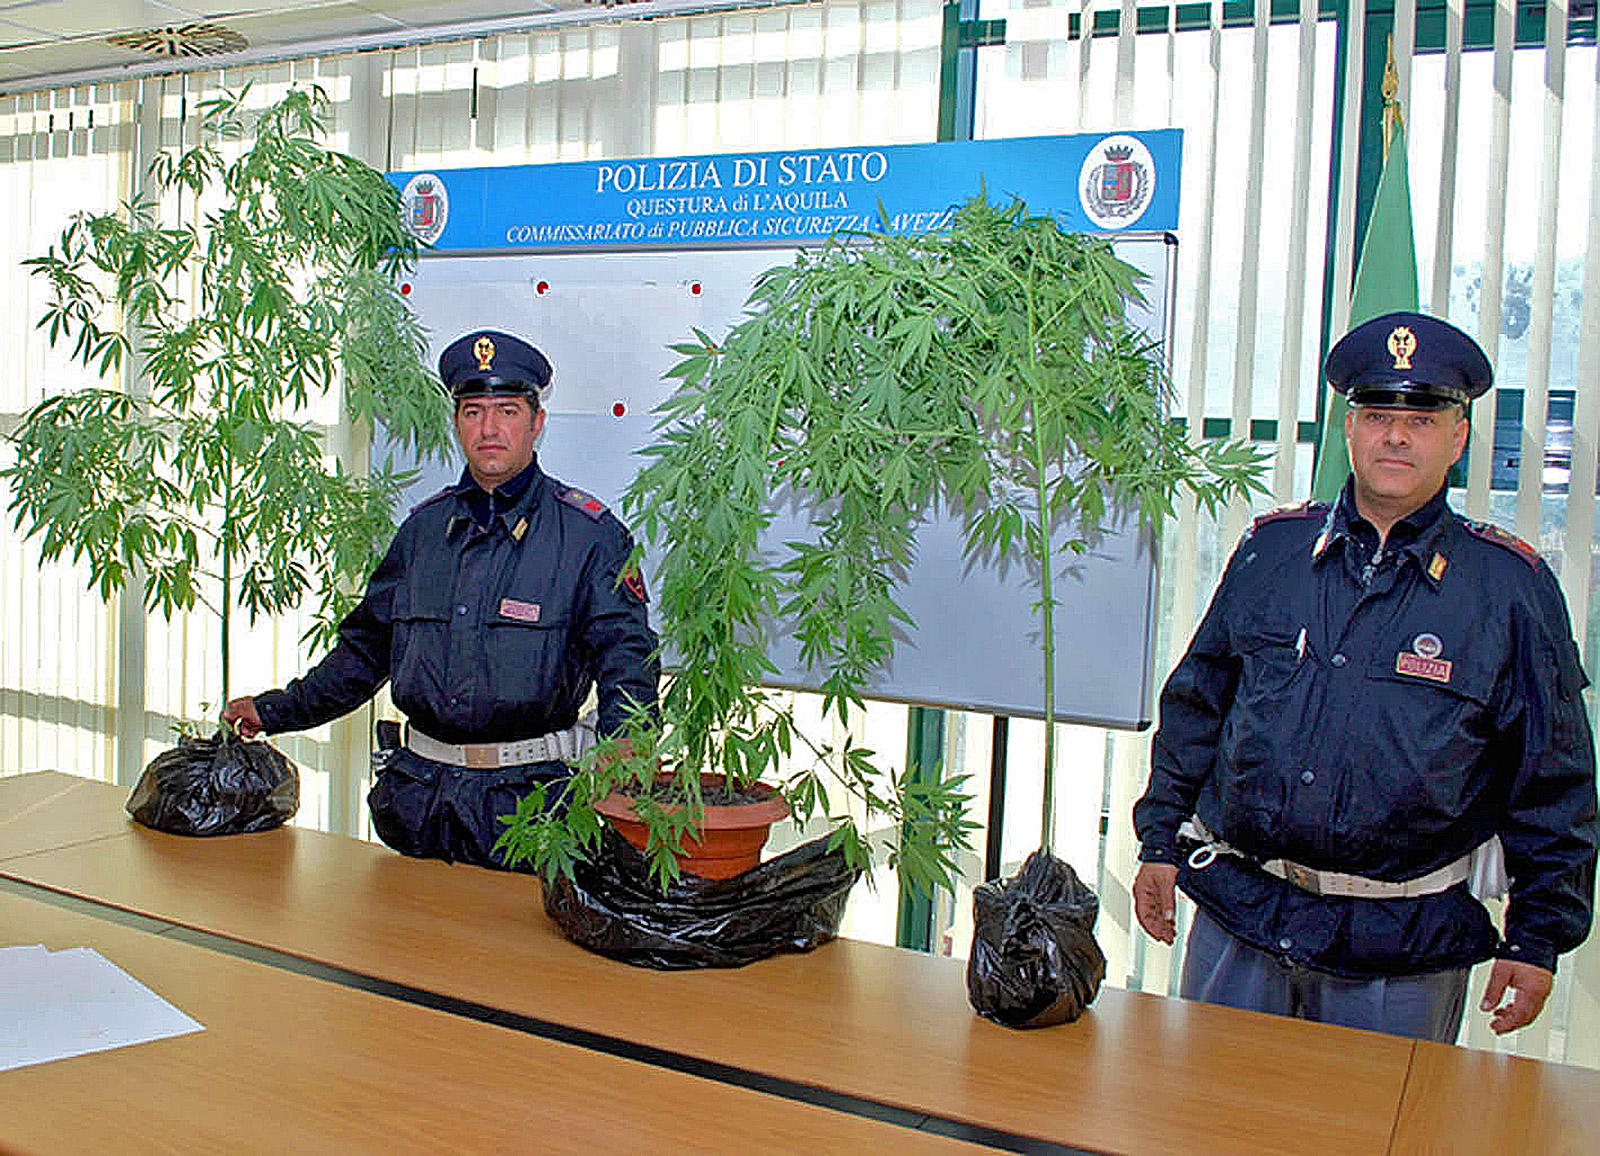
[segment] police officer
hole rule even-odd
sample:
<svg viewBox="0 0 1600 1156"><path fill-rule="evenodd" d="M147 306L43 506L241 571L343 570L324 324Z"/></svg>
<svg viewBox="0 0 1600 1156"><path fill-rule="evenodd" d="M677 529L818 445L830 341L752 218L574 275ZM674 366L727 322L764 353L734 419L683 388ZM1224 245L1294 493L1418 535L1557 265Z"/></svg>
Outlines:
<svg viewBox="0 0 1600 1156"><path fill-rule="evenodd" d="M1149 935L1173 942L1175 885L1197 904L1180 986L1188 998L1445 1041L1457 1038L1471 964L1496 958L1480 1007L1502 1034L1534 1020L1550 989L1558 955L1581 944L1590 927L1597 844L1595 759L1582 689L1586 684L1561 593L1549 568L1531 547L1494 527L1465 520L1445 503L1446 478L1468 436L1467 404L1491 386L1491 365L1469 335L1418 313L1391 313L1355 328L1332 348L1324 369L1332 387L1349 397L1345 428L1354 473L1333 505L1310 503L1259 517L1233 554L1204 619L1163 691L1148 790L1133 809L1142 863L1133 887L1136 916ZM1511 882L1502 935L1470 886L1501 849Z"/></svg>
<svg viewBox="0 0 1600 1156"><path fill-rule="evenodd" d="M456 431L468 464L459 482L417 506L401 526L359 604L340 625L338 644L318 665L286 687L230 702L222 715L247 735L301 730L324 723L365 703L387 678L395 705L408 716L402 747L382 753L369 804L375 829L383 840L405 854L502 867L492 849L506 816L535 785L564 779L586 742L578 711L597 685L599 732L618 732L632 703L654 709L658 680L657 641L647 622L645 586L637 570L628 566L632 545L628 532L599 501L542 473L534 450L547 418L538 394L551 381L551 367L539 349L508 333L484 330L467 334L446 347L439 360L440 377L454 398Z"/></svg>

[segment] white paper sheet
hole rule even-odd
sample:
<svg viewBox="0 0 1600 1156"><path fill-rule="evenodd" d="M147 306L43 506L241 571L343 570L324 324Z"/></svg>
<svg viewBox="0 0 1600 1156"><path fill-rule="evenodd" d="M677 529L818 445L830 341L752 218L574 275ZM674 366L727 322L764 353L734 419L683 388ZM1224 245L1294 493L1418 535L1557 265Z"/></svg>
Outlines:
<svg viewBox="0 0 1600 1156"><path fill-rule="evenodd" d="M0 1071L203 1030L199 1024L92 949L80 947L51 952L40 944L0 948Z"/></svg>

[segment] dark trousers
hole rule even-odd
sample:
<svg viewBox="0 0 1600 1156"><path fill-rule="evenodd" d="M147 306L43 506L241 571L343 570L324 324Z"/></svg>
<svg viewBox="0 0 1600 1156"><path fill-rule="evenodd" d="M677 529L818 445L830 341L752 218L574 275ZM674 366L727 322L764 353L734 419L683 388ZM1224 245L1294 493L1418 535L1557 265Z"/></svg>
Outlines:
<svg viewBox="0 0 1600 1156"><path fill-rule="evenodd" d="M1258 949L1232 935L1198 906L1187 942L1180 991L1183 998L1454 1044L1462 1024L1469 969L1360 980L1343 978L1294 963Z"/></svg>
<svg viewBox="0 0 1600 1156"><path fill-rule="evenodd" d="M492 848L506 825L500 820L513 814L524 796L543 783L552 804L571 769L558 760L481 771L428 760L403 747L380 752L375 768L375 780L367 798L375 831L386 844L406 855L505 869L505 862Z"/></svg>

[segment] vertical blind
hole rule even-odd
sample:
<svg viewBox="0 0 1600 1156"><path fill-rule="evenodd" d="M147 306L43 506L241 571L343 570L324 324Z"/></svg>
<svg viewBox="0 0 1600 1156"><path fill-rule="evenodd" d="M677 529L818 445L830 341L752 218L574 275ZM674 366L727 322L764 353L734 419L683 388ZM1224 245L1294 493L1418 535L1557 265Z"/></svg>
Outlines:
<svg viewBox="0 0 1600 1156"><path fill-rule="evenodd" d="M0 232L0 268L4 269L6 292L0 296L0 334L8 372L0 376L0 432L11 433L21 413L49 392L90 384L90 376L34 338L33 328L46 297L21 269L20 261L43 251L43 240L57 235L76 204L113 205L127 192L133 109L131 90L125 85L100 85L0 99L0 199L7 207L7 224ZM109 777L113 769L115 610L82 595L84 581L61 566L42 566L35 545L18 541L7 520L0 571L0 765L11 771L47 766L77 767L84 773ZM0 463L13 463L9 441L0 442Z"/></svg>
<svg viewBox="0 0 1600 1156"><path fill-rule="evenodd" d="M193 142L199 100L250 81L263 104L291 83L320 83L334 100L333 142L383 168L406 169L933 139L939 100L941 7L937 0L833 0L811 5L559 29L0 98L0 196L11 210L0 232L6 286L0 321L10 373L0 385L0 428L9 431L35 400L89 379L33 332L43 299L17 262L43 251L74 209L108 210L130 195L153 148ZM1138 7L1130 0L992 0L981 15L1006 19L1005 45L980 50L976 135L992 137L1176 124L1185 129L1172 403L1195 439L1217 426L1254 434L1271 455L1270 494L1210 519L1186 505L1163 535L1156 669L1163 674L1182 652L1230 549L1254 512L1308 494L1322 339L1344 327L1357 247L1362 93L1373 54L1363 0L1348 4L1342 29L1311 1ZM1408 137L1422 304L1476 334L1499 368L1495 393L1477 404L1460 508L1501 522L1540 547L1562 580L1591 677L1595 677L1594 508L1600 439L1600 63L1562 0L1547 5L1540 35L1519 42L1513 0L1498 0L1472 43L1465 0L1448 0L1441 33L1418 21L1415 0L1400 0L1392 34ZM124 780L171 739L174 724L216 715L215 621L207 613L147 618L133 594L104 606L70 564L44 565L6 520L0 552L0 771L54 768ZM1136 863L1129 811L1147 776L1149 736L1062 725L1057 847L1100 891L1109 983L1172 992L1182 952L1149 941L1134 924L1128 890ZM279 744L305 768L302 824L364 835L368 711ZM1547 1014L1531 1029L1499 1041L1470 1014L1466 1042L1600 1067L1600 950L1593 941L1564 963ZM298 641L307 623L292 615L242 632L232 674L238 693L280 684L316 659ZM1039 724L1013 724L1004 853L1008 871L1037 841ZM987 719L951 713L946 754L983 784L989 760ZM846 933L892 940L895 902L887 879L853 898ZM956 897L942 905L948 949L962 955L970 938L970 890L982 873L974 855ZM310 415L330 432L329 453L360 467L364 441L327 398ZM882 706L863 721L869 745L889 753L904 745L905 708ZM808 726L821 726L814 703L798 702Z"/></svg>

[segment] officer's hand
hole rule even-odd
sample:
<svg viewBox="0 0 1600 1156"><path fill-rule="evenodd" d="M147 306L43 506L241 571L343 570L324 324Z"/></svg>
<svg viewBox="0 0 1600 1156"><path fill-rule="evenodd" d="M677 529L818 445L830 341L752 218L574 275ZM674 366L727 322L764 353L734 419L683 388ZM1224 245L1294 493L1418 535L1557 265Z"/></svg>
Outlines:
<svg viewBox="0 0 1600 1156"><path fill-rule="evenodd" d="M1489 1027L1498 1035L1529 1025L1539 1014L1553 986L1554 974L1550 971L1528 963L1499 959L1493 965L1481 1005L1481 1011L1494 1013ZM1502 1002L1509 986L1514 994L1510 1001Z"/></svg>
<svg viewBox="0 0 1600 1156"><path fill-rule="evenodd" d="M227 704L222 713L222 721L233 726L243 737L252 738L261 733L263 726L256 709L253 697L246 696L232 700Z"/></svg>
<svg viewBox="0 0 1600 1156"><path fill-rule="evenodd" d="M1177 866L1172 864L1145 863L1140 866L1132 886L1136 918L1149 935L1165 944L1173 944L1175 937L1175 918Z"/></svg>

